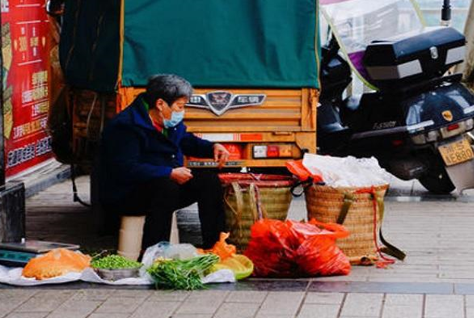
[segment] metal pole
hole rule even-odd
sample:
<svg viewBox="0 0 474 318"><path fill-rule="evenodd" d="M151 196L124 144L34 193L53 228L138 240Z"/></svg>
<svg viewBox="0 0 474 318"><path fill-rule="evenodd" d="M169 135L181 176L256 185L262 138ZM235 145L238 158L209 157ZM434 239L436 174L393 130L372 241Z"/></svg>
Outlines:
<svg viewBox="0 0 474 318"><path fill-rule="evenodd" d="M443 5L441 13L441 25L444 26L450 26L451 22L451 7L450 0L444 0L443 3Z"/></svg>

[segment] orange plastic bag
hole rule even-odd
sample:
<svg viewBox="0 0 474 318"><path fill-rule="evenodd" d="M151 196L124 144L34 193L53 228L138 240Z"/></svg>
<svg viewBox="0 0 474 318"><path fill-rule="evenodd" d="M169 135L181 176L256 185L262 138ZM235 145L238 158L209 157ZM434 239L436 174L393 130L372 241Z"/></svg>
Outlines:
<svg viewBox="0 0 474 318"><path fill-rule="evenodd" d="M254 264L254 275L261 277L297 277L343 275L349 274L351 267L348 259L336 245L335 241L339 238L347 237L349 233L342 225L321 223L313 219L307 223L288 220L284 221L264 219L255 223L251 229L251 239L245 255L251 259Z"/></svg>
<svg viewBox="0 0 474 318"><path fill-rule="evenodd" d="M323 182L322 173L316 174L312 174L303 164L303 160L292 160L285 163L286 166L289 171L298 178L301 182L310 181L315 182L313 183Z"/></svg>
<svg viewBox="0 0 474 318"><path fill-rule="evenodd" d="M236 254L236 246L231 244L226 243L226 239L228 239L230 235L229 233L221 232L220 235L219 241L217 241L211 249L204 250L202 249L197 249L197 252L201 254L211 253L215 254L220 257L220 260L223 261L228 258Z"/></svg>
<svg viewBox="0 0 474 318"><path fill-rule="evenodd" d="M236 279L239 280L246 278L252 274L253 270L253 264L250 259L243 255L236 254L236 246L231 244L227 244L225 240L229 238L230 234L228 233L221 232L219 241L210 249L205 250L201 249L197 249L198 253L202 254L211 253L218 255L220 259L219 263L215 264L211 270L229 269L233 271Z"/></svg>
<svg viewBox="0 0 474 318"><path fill-rule="evenodd" d="M81 272L86 268L90 266L91 257L80 253L60 248L59 249L55 249L45 254L32 259L29 261L23 270L22 275L25 277L31 277L40 280L64 275L70 272Z"/></svg>

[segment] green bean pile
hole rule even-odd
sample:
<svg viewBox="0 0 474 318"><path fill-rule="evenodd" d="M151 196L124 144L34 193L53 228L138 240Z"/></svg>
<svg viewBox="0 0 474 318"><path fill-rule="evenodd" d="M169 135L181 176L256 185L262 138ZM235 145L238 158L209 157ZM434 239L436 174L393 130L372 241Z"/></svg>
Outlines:
<svg viewBox="0 0 474 318"><path fill-rule="evenodd" d="M118 255L111 255L96 259L91 261L91 267L99 269L106 269L110 270L119 269L131 269L141 267L141 263L134 261L128 259Z"/></svg>
<svg viewBox="0 0 474 318"><path fill-rule="evenodd" d="M156 288L160 289L191 290L202 289L204 286L201 279L209 270L213 265L219 262L219 257L214 254L205 254L205 255L186 260L182 260L166 259L158 260L148 269L148 273L151 275L155 282Z"/></svg>

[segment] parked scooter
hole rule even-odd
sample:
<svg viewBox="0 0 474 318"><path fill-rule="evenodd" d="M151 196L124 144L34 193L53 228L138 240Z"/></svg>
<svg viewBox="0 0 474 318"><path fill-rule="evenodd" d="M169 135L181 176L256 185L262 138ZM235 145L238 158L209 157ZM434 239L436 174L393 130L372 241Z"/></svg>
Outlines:
<svg viewBox="0 0 474 318"><path fill-rule="evenodd" d="M346 60L340 55L339 44L335 37L323 48L321 64L321 79L322 93L318 110L318 145L321 153L341 156L352 155L358 157L375 156L383 167L400 179L407 180L418 179L425 188L434 193L443 194L474 187L474 154L468 133L474 129L474 96L461 82L461 74L444 75L449 69L463 61L465 49L465 38L461 33L450 27L423 28L420 32L399 35L391 38L380 38L368 44L361 59L367 80L379 89L356 96L344 97L346 89L351 82L351 68Z"/></svg>

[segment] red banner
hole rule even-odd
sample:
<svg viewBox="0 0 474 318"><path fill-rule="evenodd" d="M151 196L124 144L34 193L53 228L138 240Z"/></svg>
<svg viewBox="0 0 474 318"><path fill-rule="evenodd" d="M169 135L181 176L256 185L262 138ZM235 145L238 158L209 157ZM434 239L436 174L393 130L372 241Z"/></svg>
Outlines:
<svg viewBox="0 0 474 318"><path fill-rule="evenodd" d="M10 177L52 157L50 138L46 132L46 128L49 105L48 81L50 76L49 72L49 26L48 17L45 11L45 0L1 0L1 17L3 84L3 105L6 177Z"/></svg>

